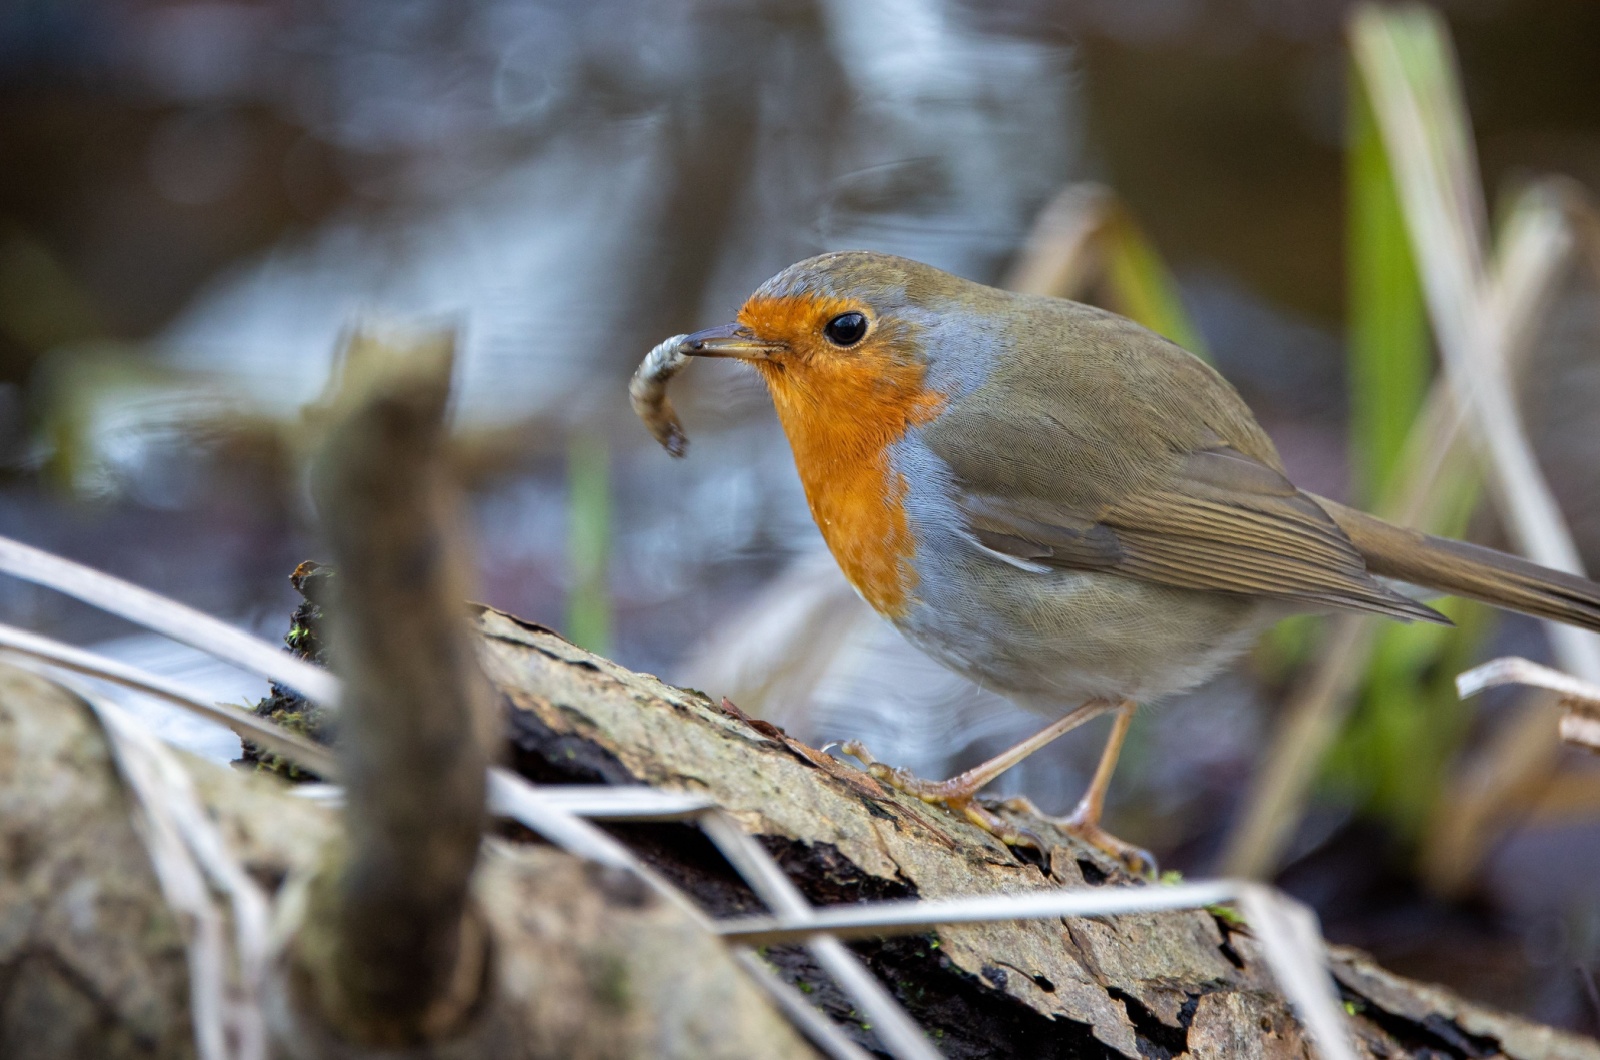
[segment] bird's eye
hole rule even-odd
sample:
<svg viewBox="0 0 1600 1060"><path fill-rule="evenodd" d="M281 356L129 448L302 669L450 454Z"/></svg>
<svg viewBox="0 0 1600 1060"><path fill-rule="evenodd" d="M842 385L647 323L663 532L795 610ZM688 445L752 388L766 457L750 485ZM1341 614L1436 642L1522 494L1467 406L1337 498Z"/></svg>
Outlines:
<svg viewBox="0 0 1600 1060"><path fill-rule="evenodd" d="M868 320L861 312L848 312L831 319L823 329L825 337L836 346L845 347L853 346L863 338L868 328Z"/></svg>

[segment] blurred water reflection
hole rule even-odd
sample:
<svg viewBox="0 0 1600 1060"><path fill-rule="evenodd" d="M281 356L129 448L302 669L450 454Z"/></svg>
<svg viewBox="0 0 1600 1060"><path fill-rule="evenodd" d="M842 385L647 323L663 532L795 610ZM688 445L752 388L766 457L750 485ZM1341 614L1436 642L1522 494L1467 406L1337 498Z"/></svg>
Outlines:
<svg viewBox="0 0 1600 1060"><path fill-rule="evenodd" d="M270 414L289 415L319 390L337 337L355 313L460 315L466 339L459 410L466 420L496 422L616 401L615 388L592 385L628 365L655 338L734 307L756 278L823 248L864 245L899 252L973 275L990 276L1008 257L1042 199L1073 173L1079 135L1064 52L1048 45L971 34L943 0L787 2L528 3L498 0L462 12L432 4L340 3L300 50L327 89L311 103L303 86L293 102L306 128L350 153L421 149L405 168L383 171L383 212L351 209L215 283L159 339L170 365L227 373ZM217 178L177 166L187 188Z"/></svg>
<svg viewBox="0 0 1600 1060"><path fill-rule="evenodd" d="M945 0L734 2L382 4L343 0L274 27L227 4L152 8L137 39L160 90L190 102L266 94L313 137L336 146L358 198L314 227L215 278L154 341L159 388L97 387L74 439L77 486L104 495L119 483L145 503L179 503L207 484L188 464L204 454L171 442L185 402L198 421L293 420L323 390L340 336L358 316L452 317L462 330L457 419L467 432L530 424L529 445L548 453L579 422L618 423L620 509L613 574L627 662L662 667L683 651L686 631L714 625L718 607L816 540L771 419L741 422L764 405L749 381L705 368L686 380L696 459L672 468L625 419L620 379L657 336L727 316L758 279L793 259L836 246L874 246L989 279L1007 262L1041 201L1076 172L1080 133L1068 53L1055 44L978 32ZM479 506L488 599L525 612L566 591L562 479L537 460L518 477L488 491ZM153 135L149 170L159 190L178 201L202 201L224 182L239 147L213 110L173 117ZM205 166L187 164L210 136Z"/></svg>

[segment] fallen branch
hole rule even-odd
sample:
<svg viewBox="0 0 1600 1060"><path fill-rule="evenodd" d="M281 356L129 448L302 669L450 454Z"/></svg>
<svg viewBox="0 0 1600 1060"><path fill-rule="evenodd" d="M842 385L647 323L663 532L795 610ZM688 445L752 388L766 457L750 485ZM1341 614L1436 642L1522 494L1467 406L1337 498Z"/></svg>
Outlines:
<svg viewBox="0 0 1600 1060"><path fill-rule="evenodd" d="M346 794L343 836L326 851L284 968L293 1026L278 1029L306 1055L320 1053L307 1022L320 1019L335 1037L370 1047L418 1045L456 1037L481 1011L491 980L484 918L467 900L485 822L485 772L493 724L487 689L475 664L460 601L465 598L464 545L454 538L441 454L453 361L454 337L443 332L388 344L367 334L354 337L347 352L344 384L313 466L313 492L337 568L331 613L333 654L347 689L339 719L338 763Z"/></svg>

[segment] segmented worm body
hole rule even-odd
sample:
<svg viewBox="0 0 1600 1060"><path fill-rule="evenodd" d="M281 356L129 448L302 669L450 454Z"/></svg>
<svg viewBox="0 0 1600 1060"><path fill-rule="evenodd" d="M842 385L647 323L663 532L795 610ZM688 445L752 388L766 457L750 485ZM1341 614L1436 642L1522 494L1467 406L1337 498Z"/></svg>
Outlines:
<svg viewBox="0 0 1600 1060"><path fill-rule="evenodd" d="M635 412L648 428L655 439L674 457L685 456L688 439L667 395L667 384L688 362L689 356L680 346L686 335L676 335L658 344L646 356L632 377L629 387L630 401Z"/></svg>

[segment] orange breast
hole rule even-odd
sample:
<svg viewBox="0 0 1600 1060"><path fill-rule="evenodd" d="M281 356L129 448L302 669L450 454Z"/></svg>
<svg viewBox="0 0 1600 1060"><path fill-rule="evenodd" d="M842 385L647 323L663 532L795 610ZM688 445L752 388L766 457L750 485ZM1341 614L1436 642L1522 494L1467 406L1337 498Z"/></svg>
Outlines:
<svg viewBox="0 0 1600 1060"><path fill-rule="evenodd" d="M781 364L760 364L793 452L812 515L847 579L877 611L892 619L904 614L917 577L911 563L917 547L903 508L909 484L891 465L889 450L914 425L932 420L944 403L944 396L923 387L924 367L893 344L909 341L909 336L885 332L842 354L822 351ZM746 305L739 318L762 334L785 334L787 321L772 319L779 314L810 320L828 316L828 308L808 299L785 299L774 305L756 299Z"/></svg>
<svg viewBox="0 0 1600 1060"><path fill-rule="evenodd" d="M905 613L907 595L915 586L915 574L910 562L915 553L915 543L907 523L903 502L907 487L904 477L890 468L887 452L850 466L802 460L797 449L796 456L811 513L847 579L877 611L892 619Z"/></svg>

